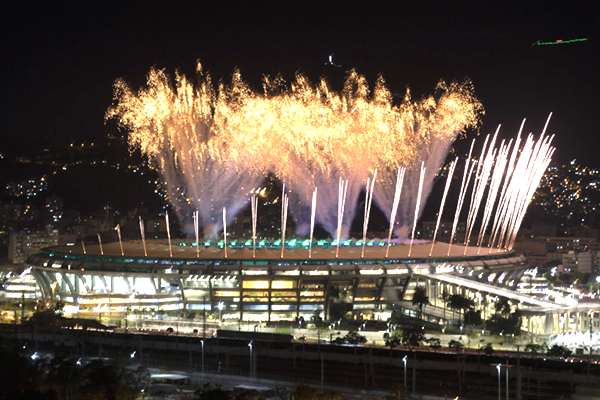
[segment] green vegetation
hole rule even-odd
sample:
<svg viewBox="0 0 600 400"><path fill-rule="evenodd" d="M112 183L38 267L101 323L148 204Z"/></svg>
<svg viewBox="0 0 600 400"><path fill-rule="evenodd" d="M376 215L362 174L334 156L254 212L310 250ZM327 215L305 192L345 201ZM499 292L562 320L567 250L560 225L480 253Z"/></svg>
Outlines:
<svg viewBox="0 0 600 400"><path fill-rule="evenodd" d="M402 345L409 348L410 352L416 347L421 347L425 339L424 331L420 328L419 328L413 326L402 329Z"/></svg>
<svg viewBox="0 0 600 400"><path fill-rule="evenodd" d="M383 400L413 400L414 398L411 394L409 389L400 384L397 385L391 389L388 395L384 396Z"/></svg>
<svg viewBox="0 0 600 400"><path fill-rule="evenodd" d="M482 348L485 354L489 356L493 354L495 351L493 347L492 343L488 343Z"/></svg>
<svg viewBox="0 0 600 400"><path fill-rule="evenodd" d="M290 397L296 400L343 400L343 397L337 393L329 391L322 394L319 394L318 390L308 385L300 384L296 388Z"/></svg>
<svg viewBox="0 0 600 400"><path fill-rule="evenodd" d="M464 348L464 344L462 342L455 340L450 340L449 344L449 348L453 349L457 353Z"/></svg>
<svg viewBox="0 0 600 400"><path fill-rule="evenodd" d="M496 313L489 319L486 321L486 325L493 335L513 336L517 337L521 335L522 319L521 311L518 309L511 311L511 305L508 299L502 297L498 299L495 305L495 309Z"/></svg>
<svg viewBox="0 0 600 400"><path fill-rule="evenodd" d="M423 316L423 309L425 306L430 304L429 298L426 293L426 290L424 286L417 286L413 294L412 301L412 305L418 309L420 318L424 317Z"/></svg>
<svg viewBox="0 0 600 400"><path fill-rule="evenodd" d="M459 294L455 294L448 296L446 301L448 304L448 306L451 310L460 312L461 317L459 321L459 325L462 325L463 317L462 317L465 312L474 308L474 301L463 296Z"/></svg>
<svg viewBox="0 0 600 400"><path fill-rule="evenodd" d="M135 371L128 370L115 365L96 360L82 366L78 365L75 360L69 360L59 357L49 360L40 358L34 359L20 347L16 347L12 350L1 347L0 352L0 399L31 399L54 400L72 399L89 400L132 400L137 399L149 376L146 369L142 368Z"/></svg>
<svg viewBox="0 0 600 400"><path fill-rule="evenodd" d="M532 343L526 345L525 350L526 352L530 352L532 356L533 357L542 351L542 346L538 344Z"/></svg>
<svg viewBox="0 0 600 400"><path fill-rule="evenodd" d="M548 349L547 354L550 357L552 357L558 360L559 359L564 359L569 357L572 353L573 352L564 346L556 345L554 345Z"/></svg>
<svg viewBox="0 0 600 400"><path fill-rule="evenodd" d="M441 347L441 342L439 338L435 338L434 337L424 340L428 343L429 347L435 351L439 350L442 346Z"/></svg>
<svg viewBox="0 0 600 400"><path fill-rule="evenodd" d="M358 345L367 343L367 340L365 336L359 334L358 332L354 331L350 331L343 337L338 337L334 340L333 344L351 344Z"/></svg>

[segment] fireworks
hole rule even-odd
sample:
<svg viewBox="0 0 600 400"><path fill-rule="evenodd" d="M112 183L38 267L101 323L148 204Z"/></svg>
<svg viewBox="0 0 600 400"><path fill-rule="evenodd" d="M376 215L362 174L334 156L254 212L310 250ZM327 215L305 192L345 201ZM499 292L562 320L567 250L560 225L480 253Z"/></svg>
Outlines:
<svg viewBox="0 0 600 400"><path fill-rule="evenodd" d="M287 83L280 77L264 77L262 93L253 92L242 79L239 71L234 71L231 82L215 86L198 65L199 83L196 87L185 77L176 73L173 83L163 71L153 69L148 73L146 86L135 92L122 79L115 82L115 104L107 111L107 118L116 118L121 127L129 131L129 141L132 148L140 148L160 174L168 199L182 221L187 221L193 210L198 210L194 217L194 231L200 223L206 236L214 236L228 222L219 218L220 211L226 209L229 219L245 206L250 188L258 186L266 173L272 173L289 187L289 205L300 235L308 232L315 220L333 236L346 239L360 191L364 189L368 177L378 170L378 188L371 194L379 206L388 216L392 210L398 168L406 168L404 199L396 211L401 224L398 233L405 236L430 192L437 172L444 160L451 144L463 130L478 123L482 110L469 83L438 84L435 95L414 101L408 91L402 103L394 104L383 79L379 78L371 90L364 77L352 70L348 75L342 91L332 91L325 79L313 85L304 75L298 74L293 82ZM335 186L341 181L345 181L344 200L349 205L338 210L339 194ZM315 210L313 192L319 186L319 206Z"/></svg>

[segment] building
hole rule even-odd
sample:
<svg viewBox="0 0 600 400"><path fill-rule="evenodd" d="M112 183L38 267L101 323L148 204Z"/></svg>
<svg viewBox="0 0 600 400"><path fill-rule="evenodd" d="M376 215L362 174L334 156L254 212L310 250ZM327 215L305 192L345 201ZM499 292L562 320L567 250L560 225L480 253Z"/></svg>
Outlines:
<svg viewBox="0 0 600 400"><path fill-rule="evenodd" d="M28 258L26 264L35 278L46 301L62 301L82 313L93 315L99 304L110 309L111 315L123 315L126 309L153 309L170 311L195 310L219 313L223 319L242 321L293 321L301 318L308 321L316 314L327 319L349 318L383 320L405 313L415 313L411 300L416 286L424 283L435 307L429 307L427 318L438 323L445 323L447 313L439 299L443 291L454 293L460 290L476 298L476 290L469 291L468 286L436 280L438 275L452 274L477 283L500 288L514 288L527 267L524 257L516 253L503 251L477 255L477 247L468 247L465 255L463 246L453 245L451 255L447 256L448 244L437 243L430 258L431 244L414 244L410 258L408 245L393 245L388 249L385 243L373 240L363 247L360 242L348 242L339 248L326 241L315 242L309 253L308 244L291 239L284 248L261 240L255 251L246 243L231 242L226 249L223 243L173 243L171 258L166 240L147 240L145 249L140 241L123 243L123 255L119 242L103 244L103 255L97 245L88 245L84 255L80 246L47 248Z"/></svg>
<svg viewBox="0 0 600 400"><path fill-rule="evenodd" d="M565 272L579 271L585 273L592 273L598 270L598 259L595 255L598 253L600 244L595 238L573 237L535 237L533 238L522 238L514 244L515 249L525 255L529 263L535 267L542 268L551 263L557 262L562 262L564 267Z"/></svg>
<svg viewBox="0 0 600 400"><path fill-rule="evenodd" d="M594 266L592 253L591 251L581 252L570 251L567 253L562 255L562 260L563 264L564 272L573 272L577 271L583 273L590 273L590 274L594 271L593 266Z"/></svg>
<svg viewBox="0 0 600 400"><path fill-rule="evenodd" d="M40 232L19 232L11 233L9 241L9 252L8 257L11 262L15 264L20 264L25 262L28 257L39 252L43 249L53 246L71 246L75 244L75 235L59 235L57 230L49 230Z"/></svg>

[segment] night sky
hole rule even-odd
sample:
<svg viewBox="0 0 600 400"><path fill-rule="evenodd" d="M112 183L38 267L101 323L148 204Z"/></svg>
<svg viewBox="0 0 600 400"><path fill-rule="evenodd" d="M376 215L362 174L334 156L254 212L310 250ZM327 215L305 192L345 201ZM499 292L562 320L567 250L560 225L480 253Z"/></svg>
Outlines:
<svg viewBox="0 0 600 400"><path fill-rule="evenodd" d="M392 92L403 94L408 85L415 97L431 93L439 79L461 80L469 76L486 111L480 133L492 133L500 122L506 138L515 135L521 120L527 118L526 132L539 133L549 113L555 112L548 132L556 134L557 160L561 162L576 158L586 165L600 167L598 152L598 90L600 86L599 19L594 10L571 2L500 2L494 6L479 2L410 2L419 4L399 8L399 2L347 2L324 6L318 2L217 2L219 6L208 6L203 2L145 1L124 3L99 2L63 3L6 2L2 15L2 72L0 118L0 142L6 150L31 144L78 141L117 131L115 122L104 123L104 113L112 102L112 83L121 76L138 88L151 66L166 68L170 74L177 68L191 76L197 59L217 78L228 79L235 66L239 67L245 79L259 89L262 74L274 74L280 71L289 79L298 70L306 72L314 81L319 77L329 54L335 52L335 61L346 69L355 68L372 83L381 72ZM588 37L586 42L547 46L531 46L539 40L545 42Z"/></svg>

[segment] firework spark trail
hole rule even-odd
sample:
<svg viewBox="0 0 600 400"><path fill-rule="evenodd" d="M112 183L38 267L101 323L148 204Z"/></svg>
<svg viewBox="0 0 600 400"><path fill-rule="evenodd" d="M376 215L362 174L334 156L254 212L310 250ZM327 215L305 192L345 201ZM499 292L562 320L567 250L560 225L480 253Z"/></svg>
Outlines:
<svg viewBox="0 0 600 400"><path fill-rule="evenodd" d="M164 72L152 69L148 75L147 86L136 93L132 92L122 80L115 83L115 94L119 103L107 113L107 117L118 116L120 125L130 130L129 141L133 148L138 147L149 159L152 166L159 172L168 200L173 206L182 222L193 208L199 209L205 236L214 237L220 229L220 223L214 211L226 206L235 213L243 206L242 196L246 191L245 186L262 180L262 176L255 176L244 165L252 160L253 155L249 153L239 154L227 145L237 133L227 129L221 122L236 108L252 102L252 96L243 96L247 91L238 73L234 73L231 85L220 87L218 91L213 88L208 75L196 90L183 76L176 74L176 85L172 85ZM231 100L240 93L243 102Z"/></svg>
<svg viewBox="0 0 600 400"><path fill-rule="evenodd" d="M101 254L102 255L104 254L103 251L102 243L101 238L99 233L97 233L98 243L99 241L99 246Z"/></svg>
<svg viewBox="0 0 600 400"><path fill-rule="evenodd" d="M502 243L510 225L517 203L521 186L524 182L524 178L527 172L526 169L527 161L531 153L533 142L532 136L529 135L523 148L518 152L520 153L515 165L507 191L506 201L502 211L504 214L501 219L501 224L499 224L498 243L498 247L497 251L499 252L502 247Z"/></svg>
<svg viewBox="0 0 600 400"><path fill-rule="evenodd" d="M480 254L481 249L486 230L489 223L496 200L502 178L503 177L508 159L508 152L512 143L512 138L506 146L503 141L502 141L494 167L490 184L488 195L484 209L484 214L477 242L478 250L478 254Z"/></svg>
<svg viewBox="0 0 600 400"><path fill-rule="evenodd" d="M250 199L251 203L252 226L252 230L253 250L253 258L255 258L256 252L256 246L257 226L257 222L258 200L258 196L254 194Z"/></svg>
<svg viewBox="0 0 600 400"><path fill-rule="evenodd" d="M465 195L473 168L475 164L471 162L471 157L474 144L476 140L473 140L466 161L465 166L461 183L461 187L459 193L459 197L452 227L450 240L449 243L447 256L448 255L449 257L451 249L457 226Z"/></svg>
<svg viewBox="0 0 600 400"><path fill-rule="evenodd" d="M438 213L438 217L437 219L429 255L431 257L433 250L436 238L437 233L441 220L446 199L451 182L457 162L458 162L458 157L453 160L449 166L447 178L443 195Z"/></svg>
<svg viewBox="0 0 600 400"><path fill-rule="evenodd" d="M506 209L506 215L500 228L498 243L498 252L502 248L502 244L510 231L512 225L514 226L516 216L515 215L519 206L521 197L525 191L525 185L529 178L530 171L527 167L531 165L531 161L537 145L531 133L527 139L523 148L520 152L510 184Z"/></svg>
<svg viewBox="0 0 600 400"><path fill-rule="evenodd" d="M226 209L224 206L222 210L223 226L223 232L224 252L224 257L226 258L228 257L227 252L227 227L226 223L227 219L226 213Z"/></svg>
<svg viewBox="0 0 600 400"><path fill-rule="evenodd" d="M204 74L198 63L198 83L195 87L185 76L177 73L172 81L162 70L152 68L148 75L146 86L134 92L122 79L116 82L114 88L114 105L106 112L106 119L115 118L121 127L129 131L129 142L132 149L139 148L159 174L166 196L186 230L191 231L185 221L192 209L196 209L194 229L202 225L205 237L215 237L222 226L226 236L227 208L231 219L244 207L248 188L258 186L266 174L272 174L293 189L291 205L299 235L313 229L316 222L337 239L338 253L340 240L347 237L359 194L365 188L361 177L365 171L379 170L382 189L370 194L384 212L393 211L391 226L399 238L406 238L416 222L451 143L467 127L476 126L483 111L469 82L447 84L439 82L435 95L413 101L408 90L401 104L394 104L392 95L380 77L370 89L365 78L353 70L349 73L340 92L332 91L325 79L313 84L301 73L289 84L280 77L263 77L263 93L254 92L243 80L239 71L234 71L230 82L213 85L209 74ZM499 246L510 246L538 174L535 167L552 154L543 133L538 142L528 139L523 149L515 145L504 181L499 199L490 237L490 249L497 238ZM452 232L453 239L472 173L476 177L469 207L466 241L470 238L488 182L494 146L486 144L478 165L467 163ZM395 204L394 178L399 167L404 167L402 185L407 201ZM491 182L481 228L484 234L495 202ZM322 186L319 209L308 207L316 198L315 186ZM223 208L222 222L216 210ZM396 213L403 225L395 225ZM336 199L335 181L340 182Z"/></svg>
<svg viewBox="0 0 600 400"><path fill-rule="evenodd" d="M540 137L529 159L527 166L527 174L525 182L519 194L514 212L511 216L511 223L508 230L505 246L506 249L511 249L514 242L513 238L516 234L519 228L528 205L536 190L540 180L550 161L551 156L554 150L549 144L553 137L545 138Z"/></svg>
<svg viewBox="0 0 600 400"><path fill-rule="evenodd" d="M508 245L508 249L511 250L514 245L516 238L517 233L519 229L526 212L526 210L534 195L538 185L549 164L550 164L551 158L556 148L552 148L547 151L545 158L541 160L536 167L536 177L532 180L532 184L530 186L530 190L526 197L524 201L524 206L519 210L519 214L516 225L513 229L511 239Z"/></svg>
<svg viewBox="0 0 600 400"><path fill-rule="evenodd" d="M470 232L475 222L480 202L480 197L483 193L487 184L487 174L490 166L490 156L493 156L493 146L498 130L489 144L489 147L486 147L489 139L489 135L486 136L480 157L477 163L477 170L474 177L474 181L467 218L464 243L466 252L467 245L470 239Z"/></svg>
<svg viewBox="0 0 600 400"><path fill-rule="evenodd" d="M486 135L481 154L476 164L477 168L475 172L474 179L473 188L471 192L470 203L468 210L467 217L465 233L464 245L466 246L467 242L467 238L468 228L471 223L472 216L472 212L476 198L477 189L478 185L481 181L480 178L480 174L482 167L484 163L484 157L486 149L487 144L489 139L489 135Z"/></svg>
<svg viewBox="0 0 600 400"><path fill-rule="evenodd" d="M412 232L410 244L409 248L408 257L412 256L411 255L412 247L414 239L415 231L419 215L419 209L421 201L421 197L423 185L424 178L426 171L426 169L422 161L421 167L421 171L418 191L416 204L415 208L414 219L412 227Z"/></svg>
<svg viewBox="0 0 600 400"><path fill-rule="evenodd" d="M535 167L535 172L529 184L529 190L522 200L522 206L518 210L518 214L515 225L513 227L506 246L507 250L512 250L517 234L526 212L527 208L533 197L541 179L551 160L551 157L555 150L554 148L545 149L543 156L539 157Z"/></svg>
<svg viewBox="0 0 600 400"><path fill-rule="evenodd" d="M528 192L532 190L531 187L533 185L532 197L541 177L541 175L536 179L537 166L544 162L545 157L551 157L547 154L553 152L553 148L550 147L549 143L553 138L544 137L547 128L553 113L550 113L538 141L534 141L530 133L528 140L531 144L527 153L522 153L521 157L527 154L525 158L523 175L521 180L524 184L519 185L515 201L515 206L510 214L509 221L507 225L507 233L505 245L506 250L510 247L511 237L514 231L518 229L520 225L519 218L519 214L528 206L530 199L528 201Z"/></svg>
<svg viewBox="0 0 600 400"><path fill-rule="evenodd" d="M83 238L82 239L81 241L83 254L87 254L86 251L86 250Z"/></svg>
<svg viewBox="0 0 600 400"><path fill-rule="evenodd" d="M507 188L514 171L514 166L517 155L520 149L521 137L522 131L526 120L524 119L521 125L515 141L513 149L504 178L500 197L495 214L488 245L489 249L489 253L491 253L496 237L499 232L499 228L505 216L505 204L507 200Z"/></svg>
<svg viewBox="0 0 600 400"><path fill-rule="evenodd" d="M518 149L519 155L510 178L506 191L504 203L499 206L500 218L490 243L492 246L498 236L498 252L501 248L510 249L523 218L528 205L550 160L555 149L549 145L553 137L544 137L545 132L552 114L550 114L540 137L537 141L533 139L533 135L529 135L523 148L519 150L517 145L513 150L513 155Z"/></svg>
<svg viewBox="0 0 600 400"><path fill-rule="evenodd" d="M396 218L396 215L400 198L402 191L402 186L406 169L407 168L399 167L398 170L396 181L394 196L390 218L390 223L388 235L388 241L386 251L386 258L388 257L391 240L392 233Z"/></svg>
<svg viewBox="0 0 600 400"><path fill-rule="evenodd" d="M373 192L376 178L377 174L377 170L376 168L371 183L368 177L366 188L365 199L365 211L363 223L363 243L361 255L361 258L364 258L364 253L366 244L366 240L369 218L371 210L371 205L373 197Z"/></svg>
<svg viewBox="0 0 600 400"><path fill-rule="evenodd" d="M313 192L312 199L311 207L310 232L309 253L309 258L313 257L312 256L312 249L313 235L315 223L315 215L317 199L317 187L315 187Z"/></svg>
<svg viewBox="0 0 600 400"><path fill-rule="evenodd" d="M197 209L196 211L194 211L192 216L193 218L194 229L196 245L196 249L197 257L199 257L199 214Z"/></svg>
<svg viewBox="0 0 600 400"><path fill-rule="evenodd" d="M336 235L336 259L339 255L339 247L342 227L346 197L348 186L348 180L344 181L340 177L338 188L338 219Z"/></svg>
<svg viewBox="0 0 600 400"><path fill-rule="evenodd" d="M281 253L280 257L283 258L284 254L285 242L286 229L287 225L288 210L289 198L285 190L285 184L282 191L282 198L281 221Z"/></svg>
<svg viewBox="0 0 600 400"><path fill-rule="evenodd" d="M469 244L473 228L477 219L478 213L489 178L496 154L497 149L494 149L494 145L500 128L499 126L488 148L487 153L483 159L483 164L481 174L477 186L477 190L473 189L475 193L475 205L469 211L472 218L468 219L466 233L464 254L466 254L467 247ZM484 154L482 151L482 157Z"/></svg>
<svg viewBox="0 0 600 400"><path fill-rule="evenodd" d="M309 227L311 195L315 186L322 186L316 219L332 236L338 232L341 239L347 236L349 226L337 227L335 182L341 179L348 181L344 220L352 222L359 194L363 190L362 173L378 168L383 179L382 187L391 187L398 167L414 168L423 160L427 171L422 187L422 200L428 196L436 173L454 139L467 127L476 125L482 112L481 105L474 96L470 82L446 84L440 81L435 95L414 101L408 91L403 102L396 105L382 78L378 78L372 90L364 77L351 70L340 92L332 91L325 79L314 85L300 73L290 85L280 77L265 77L263 82L264 94L253 92L242 79L238 70L234 71L231 82L214 86L209 75L198 65L199 83L194 87L186 77L176 72L174 84L163 71L153 68L148 74L146 86L134 92L122 79L115 82L113 106L106 112L106 119L115 118L121 128L128 129L130 148L139 148L158 172L169 202L186 228L185 220L194 209L198 209L198 224L202 225L205 237L216 237L222 223L215 211L227 207L231 219L243 207L248 188L257 186L266 174L271 173L292 188L290 205L300 234ZM372 195L386 213L394 204L384 189ZM399 211L403 221L412 212L401 203ZM414 170L409 177L406 192L417 182ZM416 192L407 198L411 204Z"/></svg>
<svg viewBox="0 0 600 400"><path fill-rule="evenodd" d="M439 87L438 97L432 96L409 107L400 107L400 118L406 132L412 143L409 148L412 153L410 158L400 164L407 167L404 183L405 201L399 204L398 213L402 222L396 229L397 237L408 238L411 228L412 218L420 180L420 171L418 167L421 161L425 162L426 174L423 181L422 190L422 203L426 200L432 189L436 176L446 157L452 143L463 129L472 125L478 121L479 105L470 101L471 93L468 85L459 87L454 84L447 86L442 83ZM392 201L393 185L396 169L399 165L391 163L380 167L384 190L380 190L375 193L375 200L382 210L386 212L391 209ZM410 94L407 94L404 105L410 98ZM425 209L421 203L420 210Z"/></svg>
<svg viewBox="0 0 600 400"><path fill-rule="evenodd" d="M121 255L124 256L124 253L122 243L121 232L120 228L120 224L117 224L116 228L115 228L117 232L119 242L121 251Z"/></svg>
<svg viewBox="0 0 600 400"><path fill-rule="evenodd" d="M170 230L170 226L168 212L166 212L165 215L166 228L167 232L169 249L169 254L172 259L172 247Z"/></svg>
<svg viewBox="0 0 600 400"><path fill-rule="evenodd" d="M145 237L145 230L143 221L141 216L139 216L139 224L141 237L144 250L144 254L146 258L147 257L147 253Z"/></svg>

